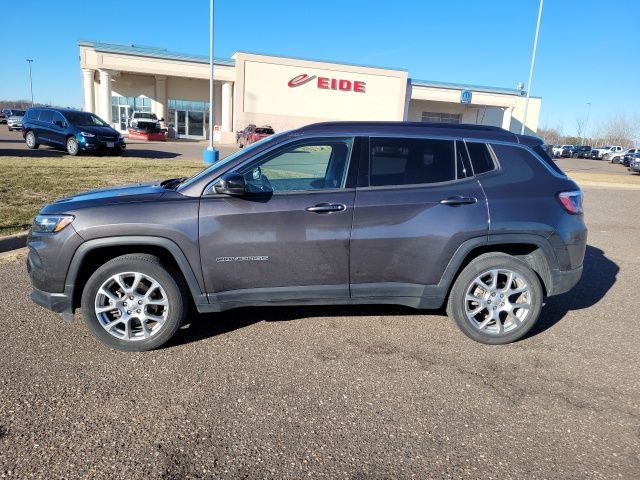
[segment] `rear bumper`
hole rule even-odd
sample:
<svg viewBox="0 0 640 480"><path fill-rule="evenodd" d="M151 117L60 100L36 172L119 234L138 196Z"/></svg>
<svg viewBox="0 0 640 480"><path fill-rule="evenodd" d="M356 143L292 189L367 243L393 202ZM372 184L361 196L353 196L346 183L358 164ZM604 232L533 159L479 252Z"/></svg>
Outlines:
<svg viewBox="0 0 640 480"><path fill-rule="evenodd" d="M30 296L33 302L53 312L61 314L64 320L71 321L74 317L71 298L66 293L53 293L47 292L37 289L34 287Z"/></svg>
<svg viewBox="0 0 640 480"><path fill-rule="evenodd" d="M546 292L548 296L558 295L570 291L579 281L582 275L583 270L583 266L570 270L563 271L555 269L551 270L551 280L550 291Z"/></svg>

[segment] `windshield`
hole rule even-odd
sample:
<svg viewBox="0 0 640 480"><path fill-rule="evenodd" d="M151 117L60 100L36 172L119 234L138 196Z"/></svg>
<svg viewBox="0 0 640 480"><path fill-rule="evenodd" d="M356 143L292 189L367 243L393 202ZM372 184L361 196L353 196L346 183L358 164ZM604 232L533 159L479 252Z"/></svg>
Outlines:
<svg viewBox="0 0 640 480"><path fill-rule="evenodd" d="M24 110L12 110L11 115L14 116L24 116L25 112Z"/></svg>
<svg viewBox="0 0 640 480"><path fill-rule="evenodd" d="M109 126L104 122L97 116L87 112L65 112L64 115L69 123L78 126Z"/></svg>
<svg viewBox="0 0 640 480"><path fill-rule="evenodd" d="M135 118L146 119L151 119L155 120L157 119L155 114L151 113L147 113L137 112L135 114Z"/></svg>
<svg viewBox="0 0 640 480"><path fill-rule="evenodd" d="M287 131L278 134L266 137L258 141L243 149L240 149L215 163L211 165L192 177L188 179L180 186L181 188L186 187L206 176L211 172L231 162L240 156L261 148L266 142L272 142L288 133Z"/></svg>
<svg viewBox="0 0 640 480"><path fill-rule="evenodd" d="M269 135L274 133L274 130L271 128L256 128L255 131L256 134L269 134Z"/></svg>

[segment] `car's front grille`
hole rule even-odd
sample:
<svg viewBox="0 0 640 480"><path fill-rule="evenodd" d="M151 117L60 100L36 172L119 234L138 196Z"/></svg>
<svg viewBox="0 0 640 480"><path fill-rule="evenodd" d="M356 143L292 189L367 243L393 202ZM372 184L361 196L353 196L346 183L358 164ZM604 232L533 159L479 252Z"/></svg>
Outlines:
<svg viewBox="0 0 640 480"><path fill-rule="evenodd" d="M117 139L117 137L113 136L104 136L100 135L96 138L101 141L109 141L107 142L116 141Z"/></svg>

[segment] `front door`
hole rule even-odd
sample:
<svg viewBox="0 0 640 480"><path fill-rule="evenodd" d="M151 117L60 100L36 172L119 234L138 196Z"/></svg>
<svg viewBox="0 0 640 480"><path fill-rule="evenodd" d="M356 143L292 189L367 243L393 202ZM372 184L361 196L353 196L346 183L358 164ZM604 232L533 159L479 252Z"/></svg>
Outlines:
<svg viewBox="0 0 640 480"><path fill-rule="evenodd" d="M113 120L116 122L117 128L120 132L127 132L128 128L128 124L130 115L130 105L118 105L118 118Z"/></svg>
<svg viewBox="0 0 640 480"><path fill-rule="evenodd" d="M355 190L346 181L354 138L339 138L297 139L247 162L234 170L244 176L250 193L242 197L205 193L201 200L199 226L202 267L211 302L227 306L244 302L255 303L313 299L330 301L349 298L349 245Z"/></svg>
<svg viewBox="0 0 640 480"><path fill-rule="evenodd" d="M205 138L205 113L201 111L180 110L176 110L175 115L176 134L178 138L187 138L200 139Z"/></svg>
<svg viewBox="0 0 640 480"><path fill-rule="evenodd" d="M354 298L396 297L413 298L420 306L429 306L427 286L437 285L454 253L463 242L472 238L485 238L488 233L488 215L485 196L468 163L464 141L418 138L372 138L369 147L368 184L358 188L351 242L351 293Z"/></svg>

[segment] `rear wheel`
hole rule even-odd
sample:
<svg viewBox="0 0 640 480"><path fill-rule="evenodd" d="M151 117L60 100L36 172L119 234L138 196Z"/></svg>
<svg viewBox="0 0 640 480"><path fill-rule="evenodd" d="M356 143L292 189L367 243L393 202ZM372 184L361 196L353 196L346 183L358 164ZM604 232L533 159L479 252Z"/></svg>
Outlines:
<svg viewBox="0 0 640 480"><path fill-rule="evenodd" d="M175 333L184 320L187 310L187 302L186 291L179 273L162 265L157 257L145 254L132 254L118 257L104 264L90 277L85 286L82 298L82 310L86 325L98 339L112 348L125 351L144 351L156 348L167 342Z"/></svg>
<svg viewBox="0 0 640 480"><path fill-rule="evenodd" d="M543 301L543 290L537 275L523 262L512 256L501 253L489 253L480 256L472 261L459 275L450 293L447 309L447 313L465 335L478 342L489 344L506 344L520 339L533 327L539 316Z"/></svg>
<svg viewBox="0 0 640 480"><path fill-rule="evenodd" d="M77 141L75 137L69 137L66 142L66 148L68 153L73 156L77 156L79 153L79 146Z"/></svg>
<svg viewBox="0 0 640 480"><path fill-rule="evenodd" d="M40 146L37 142L36 134L32 131L28 131L26 134L25 138L26 144L29 149L36 149Z"/></svg>

